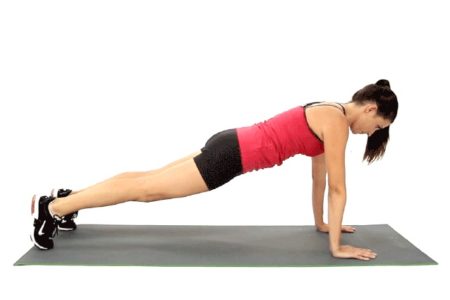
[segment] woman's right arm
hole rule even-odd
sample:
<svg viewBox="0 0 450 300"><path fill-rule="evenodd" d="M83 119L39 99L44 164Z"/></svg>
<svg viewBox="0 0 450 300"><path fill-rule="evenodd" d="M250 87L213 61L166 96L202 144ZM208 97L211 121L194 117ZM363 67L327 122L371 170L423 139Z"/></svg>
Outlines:
<svg viewBox="0 0 450 300"><path fill-rule="evenodd" d="M343 258L355 258L365 260L375 258L376 254L368 249L363 249L350 246L345 246L340 244L341 233L341 229L346 200L345 163L345 150L348 138L349 130L347 121L343 115L337 114L327 119L323 125L322 130L324 141L325 159L326 169L328 176L328 212L329 234L329 246L330 251L334 257Z"/></svg>

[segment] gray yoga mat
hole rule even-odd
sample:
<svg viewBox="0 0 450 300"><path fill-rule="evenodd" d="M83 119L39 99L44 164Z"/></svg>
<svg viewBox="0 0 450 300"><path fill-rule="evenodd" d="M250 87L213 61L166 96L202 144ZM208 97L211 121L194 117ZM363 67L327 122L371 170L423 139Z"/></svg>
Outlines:
<svg viewBox="0 0 450 300"><path fill-rule="evenodd" d="M373 249L378 255L376 259L369 261L361 261L353 259L337 259L332 257L328 250L328 234L317 232L314 226L192 226L156 225L80 225L75 232L60 232L55 239L55 249L43 251L33 247L21 258L14 265L71 265L94 266L179 266L244 267L311 267L344 266L403 265L432 265L437 263L405 239L388 225L369 225L355 226L357 230L354 234L342 234L342 244L346 244Z"/></svg>

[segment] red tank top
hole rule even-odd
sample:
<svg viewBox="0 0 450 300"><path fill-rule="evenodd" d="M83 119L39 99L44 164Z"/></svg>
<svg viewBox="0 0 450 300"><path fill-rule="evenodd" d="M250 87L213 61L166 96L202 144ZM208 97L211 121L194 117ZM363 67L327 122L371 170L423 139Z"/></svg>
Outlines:
<svg viewBox="0 0 450 300"><path fill-rule="evenodd" d="M240 149L243 173L249 172L255 170L271 167L275 165L281 165L283 161L297 154L301 154L309 156L315 156L324 152L323 144L310 128L307 122L303 105L277 115L265 121L246 127L237 128L237 132Z"/></svg>

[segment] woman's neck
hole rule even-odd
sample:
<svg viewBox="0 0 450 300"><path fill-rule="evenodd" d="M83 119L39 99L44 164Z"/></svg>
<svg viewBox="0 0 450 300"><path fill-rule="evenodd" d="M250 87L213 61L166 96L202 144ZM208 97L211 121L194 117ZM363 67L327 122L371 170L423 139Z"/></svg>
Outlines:
<svg viewBox="0 0 450 300"><path fill-rule="evenodd" d="M344 104L343 104L345 108L346 112L346 116L349 126L351 126L356 120L359 113L360 113L361 107L357 106L354 102L349 102Z"/></svg>

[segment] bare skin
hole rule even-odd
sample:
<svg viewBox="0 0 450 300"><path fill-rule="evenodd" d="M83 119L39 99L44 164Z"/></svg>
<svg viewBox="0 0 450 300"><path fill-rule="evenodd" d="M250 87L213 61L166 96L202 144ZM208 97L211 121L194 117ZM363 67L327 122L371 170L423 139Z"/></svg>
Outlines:
<svg viewBox="0 0 450 300"><path fill-rule="evenodd" d="M369 260L377 257L373 251L340 244L340 232L354 232L354 228L342 225L342 221L346 198L345 175L345 148L348 137L349 129L354 133L372 134L376 130L389 125L389 121L376 117L376 104L370 103L360 107L348 102L345 106L347 115L343 115L341 111L333 107L327 106L317 106L309 107L306 111L307 120L311 128L324 143L325 153L313 158L313 206L317 229L322 232L329 232L330 242L330 250L333 256L341 258L354 258L364 260ZM59 216L63 216L83 209L113 205L130 201L150 202L154 201L184 197L208 191L207 186L199 172L193 158L201 152L200 150L159 169L142 172L128 172L120 174L63 198L58 198L49 205L51 212ZM328 176L329 199L329 225L323 222L323 204L326 176Z"/></svg>
<svg viewBox="0 0 450 300"><path fill-rule="evenodd" d="M376 115L377 107L375 103L369 101L366 105L359 106L354 103L348 103L344 105L347 114L343 114L339 105L331 106L318 105L307 108L306 117L311 128L324 143L325 153L312 158L313 190L313 207L316 226L319 231L329 232L330 251L334 257L343 258L354 258L362 260L368 260L376 258L376 253L369 249L359 248L347 245L340 245L341 232L355 232L354 228L347 226L342 226L342 222L346 199L345 170L345 149L350 129L354 133L371 135L377 130L389 126L390 122ZM323 201L327 174L329 192L328 197L329 205L328 216L329 224L323 223Z"/></svg>
<svg viewBox="0 0 450 300"><path fill-rule="evenodd" d="M58 198L50 204L49 209L55 214L59 216L63 216L82 209L113 205L129 201L150 202L160 200L183 197L209 191L192 158L201 152L195 152L162 168L145 172L130 172L122 173L109 179L77 192L73 193L66 197L62 198Z"/></svg>

